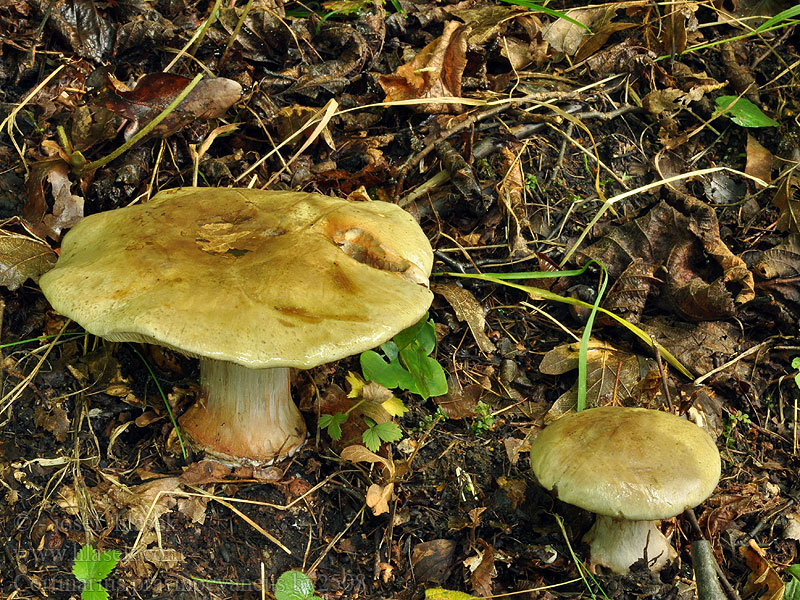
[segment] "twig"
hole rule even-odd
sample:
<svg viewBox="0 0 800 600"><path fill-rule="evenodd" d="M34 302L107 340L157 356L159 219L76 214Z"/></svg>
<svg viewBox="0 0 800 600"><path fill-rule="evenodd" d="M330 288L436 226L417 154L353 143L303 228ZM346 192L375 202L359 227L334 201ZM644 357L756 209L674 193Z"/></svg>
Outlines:
<svg viewBox="0 0 800 600"><path fill-rule="evenodd" d="M727 600L718 580L716 570L716 561L713 555L711 543L705 539L701 539L693 542L691 546L691 550L692 564L694 569L697 588L698 600Z"/></svg>

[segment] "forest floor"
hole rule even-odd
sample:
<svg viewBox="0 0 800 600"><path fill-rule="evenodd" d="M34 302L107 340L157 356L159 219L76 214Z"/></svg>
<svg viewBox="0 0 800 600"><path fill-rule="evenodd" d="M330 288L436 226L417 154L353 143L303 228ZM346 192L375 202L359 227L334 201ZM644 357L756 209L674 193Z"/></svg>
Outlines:
<svg viewBox="0 0 800 600"><path fill-rule="evenodd" d="M697 538L709 540L727 598L800 599L796 582L784 589L800 548L798 421L800 334L800 11L775 2L613 2L573 11L570 1L548 4L546 11L490 0L307 3L273 0L251 2L16 0L0 4L0 313L2 352L0 411L0 598L77 598L83 586L72 573L75 556L86 545L121 558L102 583L113 598L274 598L276 577L288 570L305 571L322 598L469 598L694 598L697 592L690 547ZM409 412L395 418L404 437L380 445L378 463L356 462L343 449L365 426L352 418L341 442L317 426L319 415L347 409L348 372L361 373L358 356L294 374L292 388L311 435L302 452L273 466L231 468L179 448L170 415L183 413L197 396L198 361L161 347L103 341L53 311L36 282L56 261L62 236L84 216L143 202L162 189L191 185L299 190L398 203L418 220L434 249L432 318L449 392L432 398L398 391ZM585 365L587 406L643 406L685 415L714 437L722 458L722 478L712 495L689 515L661 522L679 557L657 574L640 565L623 575L582 570L591 514L553 499L530 472L529 445L546 424L576 406L580 341L593 303L607 278L599 305L641 329L642 335L599 313L592 326ZM530 273L513 286L443 274ZM155 127L148 128L193 82L197 87ZM582 274L540 279L534 274L579 268L594 260ZM647 339L668 350L661 361Z"/></svg>

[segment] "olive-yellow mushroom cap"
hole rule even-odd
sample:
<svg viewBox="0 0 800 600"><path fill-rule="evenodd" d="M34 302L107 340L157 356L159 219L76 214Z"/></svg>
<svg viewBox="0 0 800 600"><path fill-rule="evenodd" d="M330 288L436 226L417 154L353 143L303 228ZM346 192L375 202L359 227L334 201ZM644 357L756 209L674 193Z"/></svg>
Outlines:
<svg viewBox="0 0 800 600"><path fill-rule="evenodd" d="M373 348L419 320L433 300L426 283L432 266L431 244L412 217L396 205L382 202L356 203L312 193L215 188L180 188L162 192L144 204L92 215L79 222L65 237L57 265L41 278L40 285L54 309L79 323L90 332L110 340L155 343L196 356L230 361L249 368L288 367L308 368Z"/></svg>
<svg viewBox="0 0 800 600"><path fill-rule="evenodd" d="M712 493L720 478L721 464L719 453L714 441L704 430L691 422L669 413L641 408L601 407L564 416L547 427L538 435L531 449L531 460L534 473L542 486L549 490L556 490L560 500L598 514L631 520L652 520L669 518L701 503Z"/></svg>

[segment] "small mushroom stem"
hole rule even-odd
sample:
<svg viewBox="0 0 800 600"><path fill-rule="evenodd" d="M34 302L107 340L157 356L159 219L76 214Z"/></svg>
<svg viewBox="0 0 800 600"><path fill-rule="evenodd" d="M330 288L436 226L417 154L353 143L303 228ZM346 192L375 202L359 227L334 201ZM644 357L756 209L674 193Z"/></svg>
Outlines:
<svg viewBox="0 0 800 600"><path fill-rule="evenodd" d="M231 362L200 358L201 397L180 419L181 426L197 447L216 457L237 463L243 460L262 465L290 456L302 446L306 437L306 426L301 414L291 398L288 368L250 369Z"/></svg>
<svg viewBox="0 0 800 600"><path fill-rule="evenodd" d="M627 573L632 564L646 555L651 570L658 571L669 561L678 555L656 525L658 521L635 521L600 515L596 515L595 523L582 540L590 546L591 563L604 566L617 573Z"/></svg>

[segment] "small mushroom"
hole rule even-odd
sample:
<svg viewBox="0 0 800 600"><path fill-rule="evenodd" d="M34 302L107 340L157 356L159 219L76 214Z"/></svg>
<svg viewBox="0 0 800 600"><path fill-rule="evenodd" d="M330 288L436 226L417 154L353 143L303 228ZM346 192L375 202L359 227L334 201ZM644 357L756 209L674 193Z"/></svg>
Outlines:
<svg viewBox="0 0 800 600"><path fill-rule="evenodd" d="M657 571L678 555L657 526L657 520L673 517L701 503L712 493L720 478L721 462L716 444L703 429L686 420L669 413L639 408L603 407L566 415L548 426L538 435L531 448L531 462L534 474L545 489L551 490L563 501L597 514L595 524L583 538L590 548L591 563L609 568L616 573L626 573L634 562L646 556L651 569Z"/></svg>
<svg viewBox="0 0 800 600"><path fill-rule="evenodd" d="M306 369L373 348L421 319L433 299L427 283L433 259L429 241L411 216L395 205L383 202L356 203L312 193L213 188L181 188L161 192L145 204L92 215L82 220L65 236L57 265L40 279L40 286L54 309L76 321L92 333L110 340L158 344L200 358L201 397L179 420L197 447L221 459L265 464L292 454L306 441L306 426L290 394L289 368Z"/></svg>

